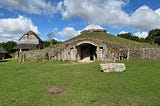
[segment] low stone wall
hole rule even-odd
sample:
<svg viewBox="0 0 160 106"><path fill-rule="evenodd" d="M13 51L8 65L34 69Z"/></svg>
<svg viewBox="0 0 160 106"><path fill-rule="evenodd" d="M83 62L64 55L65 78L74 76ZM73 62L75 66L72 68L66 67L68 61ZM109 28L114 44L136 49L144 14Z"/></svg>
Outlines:
<svg viewBox="0 0 160 106"><path fill-rule="evenodd" d="M141 55L144 57L141 57L145 59L156 60L160 60L160 49L148 48L142 48L144 49L140 49L141 53Z"/></svg>
<svg viewBox="0 0 160 106"><path fill-rule="evenodd" d="M36 50L28 51L16 52L15 54L15 58L23 59L23 60L27 61L42 60L46 59L49 60L53 59L60 60L64 60L62 59L66 60L69 59L67 60L71 60L71 58L67 58L66 55L67 55L66 53L68 52L62 52L64 53L59 52L59 53L54 51L54 49L51 49L47 50ZM129 55L132 56L136 57L137 58L143 59L154 60L160 60L160 49L154 48L143 48L139 49L133 49L129 51ZM108 59L106 58L105 58L104 59ZM103 61L103 59L101 60Z"/></svg>
<svg viewBox="0 0 160 106"><path fill-rule="evenodd" d="M130 55L132 55L138 58L152 60L160 60L160 49L154 48L143 48L139 49L135 49L130 51Z"/></svg>
<svg viewBox="0 0 160 106"><path fill-rule="evenodd" d="M22 59L24 61L32 61L36 60L34 61L41 60L48 59L48 51L44 50L35 50L31 51L26 51L16 52L15 57L16 58Z"/></svg>

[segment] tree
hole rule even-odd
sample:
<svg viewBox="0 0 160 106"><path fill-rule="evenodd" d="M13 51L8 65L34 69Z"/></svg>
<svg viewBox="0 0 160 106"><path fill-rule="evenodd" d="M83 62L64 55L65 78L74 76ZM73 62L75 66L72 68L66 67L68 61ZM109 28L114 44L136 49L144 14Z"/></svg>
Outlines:
<svg viewBox="0 0 160 106"><path fill-rule="evenodd" d="M156 37L156 38L154 42L155 44L160 45L160 36Z"/></svg>
<svg viewBox="0 0 160 106"><path fill-rule="evenodd" d="M15 51L13 49L17 44L17 43L13 41L7 41L9 42L4 42L0 43L0 45L4 47L7 51L11 53Z"/></svg>
<svg viewBox="0 0 160 106"><path fill-rule="evenodd" d="M138 41L139 41L140 38L137 36L131 36L131 40Z"/></svg>
<svg viewBox="0 0 160 106"><path fill-rule="evenodd" d="M43 46L44 48L50 46L50 41L43 41ZM58 41L54 39L51 39L52 45L55 44L61 43L61 41Z"/></svg>
<svg viewBox="0 0 160 106"><path fill-rule="evenodd" d="M122 34L119 34L116 36L121 37L122 37L127 39L139 42L146 42L146 39L144 38L140 38L137 36L133 35L130 33L126 33Z"/></svg>
<svg viewBox="0 0 160 106"><path fill-rule="evenodd" d="M50 47L53 43L52 40L54 36L54 32L50 32L52 33L48 33L47 36L50 42Z"/></svg>
<svg viewBox="0 0 160 106"><path fill-rule="evenodd" d="M139 38L138 42L146 42L146 39L144 38Z"/></svg>
<svg viewBox="0 0 160 106"><path fill-rule="evenodd" d="M160 29L155 29L151 30L146 38L146 41L152 44L155 44L160 45Z"/></svg>
<svg viewBox="0 0 160 106"><path fill-rule="evenodd" d="M132 38L132 34L130 33L125 33L123 34L119 34L116 36L124 38L129 39L131 40Z"/></svg>
<svg viewBox="0 0 160 106"><path fill-rule="evenodd" d="M44 48L50 46L50 41L43 41L43 46Z"/></svg>

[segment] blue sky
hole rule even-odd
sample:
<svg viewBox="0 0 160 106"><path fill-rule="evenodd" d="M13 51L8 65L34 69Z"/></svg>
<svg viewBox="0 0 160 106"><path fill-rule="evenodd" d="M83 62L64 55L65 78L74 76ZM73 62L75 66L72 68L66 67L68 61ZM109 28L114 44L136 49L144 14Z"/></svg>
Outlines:
<svg viewBox="0 0 160 106"><path fill-rule="evenodd" d="M73 37L79 35L82 30L90 28L101 28L105 29L110 33L116 35L119 33L131 32L133 34L140 37L146 37L149 31L156 28L160 28L160 5L159 0L1 0L0 3L0 42L12 40L16 41L25 33L30 30L32 30L39 34L39 35L43 40L47 40L47 33L54 32L54 38L64 41Z"/></svg>

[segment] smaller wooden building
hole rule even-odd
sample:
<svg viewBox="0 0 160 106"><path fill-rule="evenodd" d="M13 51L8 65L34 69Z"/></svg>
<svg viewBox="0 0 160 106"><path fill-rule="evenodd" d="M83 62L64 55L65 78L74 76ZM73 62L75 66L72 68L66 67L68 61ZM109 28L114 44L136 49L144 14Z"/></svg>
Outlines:
<svg viewBox="0 0 160 106"><path fill-rule="evenodd" d="M14 49L21 51L35 50L41 48L42 48L43 44L42 46L42 41L38 35L34 32L30 30L31 31L29 31L22 36L19 40L19 44L14 47Z"/></svg>
<svg viewBox="0 0 160 106"><path fill-rule="evenodd" d="M1 45L0 47L0 60L3 59L5 59L9 53L7 50L5 50Z"/></svg>

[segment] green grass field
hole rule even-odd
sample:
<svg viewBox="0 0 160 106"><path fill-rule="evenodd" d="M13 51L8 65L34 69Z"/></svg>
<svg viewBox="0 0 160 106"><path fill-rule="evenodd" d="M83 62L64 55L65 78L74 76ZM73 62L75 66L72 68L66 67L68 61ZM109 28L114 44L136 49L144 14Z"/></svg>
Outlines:
<svg viewBox="0 0 160 106"><path fill-rule="evenodd" d="M5 62L0 61L0 106L160 106L160 61L139 61L125 62L127 69L125 72L119 73L105 73L101 72L99 66L97 62L93 63L86 64L82 64L65 62L66 63L58 62L37 62L24 64L20 64L14 60L10 60ZM57 94L49 94L47 90L53 87L64 87L66 88L65 92Z"/></svg>

